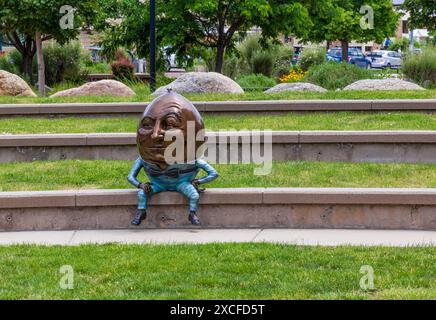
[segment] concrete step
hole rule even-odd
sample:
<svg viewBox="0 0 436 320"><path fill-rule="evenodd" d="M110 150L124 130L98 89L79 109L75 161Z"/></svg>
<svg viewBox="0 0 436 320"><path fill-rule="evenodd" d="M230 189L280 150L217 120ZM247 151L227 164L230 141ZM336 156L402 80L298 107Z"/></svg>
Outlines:
<svg viewBox="0 0 436 320"><path fill-rule="evenodd" d="M436 131L273 131L271 135L271 154L272 160L308 161L361 162L431 163L436 163ZM119 133L117 134L58 134L36 135L0 135L0 163L4 163L17 161L24 162L39 160L85 159L90 160L102 159L113 160L133 160L137 158L136 139L135 133ZM238 162L242 160L242 145L253 142L255 137L260 137L259 141L264 142L263 134L249 131L241 132L208 133L209 142L214 135L216 141L222 143L215 148L217 157L207 158L212 163L216 163L220 153L226 152L228 160L233 151ZM261 143L260 148L264 150L265 145ZM232 148L237 144L238 148Z"/></svg>
<svg viewBox="0 0 436 320"><path fill-rule="evenodd" d="M204 114L225 114L234 115L248 113L277 113L293 111L407 111L436 111L436 99L402 99L400 100L276 100L254 101L223 101L193 102L199 111ZM143 113L149 102L123 102L121 103L64 103L42 104L0 104L0 117L23 116L60 116L64 115L73 116L125 116L127 115L138 116Z"/></svg>
<svg viewBox="0 0 436 320"><path fill-rule="evenodd" d="M199 212L203 228L263 228L378 229L411 230L436 230L436 189L329 189L307 188L244 188L240 189L210 189L201 195ZM135 212L137 190L75 190L69 191L15 192L0 193L0 231L51 230L121 229L132 228L129 223ZM165 192L152 197L147 220L139 229L165 228L174 229L190 227L187 217L188 212L187 201L179 193Z"/></svg>

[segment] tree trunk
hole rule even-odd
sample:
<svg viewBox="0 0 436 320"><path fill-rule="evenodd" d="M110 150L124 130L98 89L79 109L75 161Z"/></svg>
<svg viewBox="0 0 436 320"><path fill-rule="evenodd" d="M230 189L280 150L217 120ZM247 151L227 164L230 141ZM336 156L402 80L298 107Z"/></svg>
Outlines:
<svg viewBox="0 0 436 320"><path fill-rule="evenodd" d="M342 54L342 62L344 62L348 63L348 57L349 43L347 39L343 40L341 40Z"/></svg>
<svg viewBox="0 0 436 320"><path fill-rule="evenodd" d="M40 32L36 32L36 39L35 37L37 53L38 71L38 85L40 96L45 96L45 66L43 57L42 44L42 37Z"/></svg>
<svg viewBox="0 0 436 320"><path fill-rule="evenodd" d="M26 75L27 75L30 81L33 81L33 62L33 56L31 52L30 51L26 51L22 54L22 58L21 71Z"/></svg>
<svg viewBox="0 0 436 320"><path fill-rule="evenodd" d="M329 50L331 45L331 41L327 41L326 47L326 51L328 51Z"/></svg>
<svg viewBox="0 0 436 320"><path fill-rule="evenodd" d="M224 60L225 47L225 43L224 41L220 41L218 42L217 51L215 68L215 72L220 73L222 73L223 66Z"/></svg>

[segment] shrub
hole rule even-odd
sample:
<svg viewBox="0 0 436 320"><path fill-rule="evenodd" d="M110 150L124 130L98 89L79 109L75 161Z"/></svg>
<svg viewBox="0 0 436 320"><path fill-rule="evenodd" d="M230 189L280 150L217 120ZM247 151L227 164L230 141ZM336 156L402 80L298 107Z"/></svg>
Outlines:
<svg viewBox="0 0 436 320"><path fill-rule="evenodd" d="M397 51L402 50L400 51L405 52L409 51L409 47L410 41L408 37L402 37L402 38L398 40L394 40L388 47L388 50L395 51ZM416 48L420 48L420 43L416 40L414 40L414 47Z"/></svg>
<svg viewBox="0 0 436 320"><path fill-rule="evenodd" d="M263 91L270 88L275 86L276 84L275 80L266 76L262 74L251 74L251 75L241 77L241 78L237 79L237 83L246 91Z"/></svg>
<svg viewBox="0 0 436 320"><path fill-rule="evenodd" d="M292 47L284 46L280 46L279 48L278 46L277 56L274 63L273 70L273 75L278 79L288 73L292 65L293 48Z"/></svg>
<svg viewBox="0 0 436 320"><path fill-rule="evenodd" d="M307 71L310 67L317 65L323 64L326 60L326 52L324 48L318 48L316 49L304 49L302 52L300 62L300 66L302 69Z"/></svg>
<svg viewBox="0 0 436 320"><path fill-rule="evenodd" d="M20 72L19 73L19 68L13 63L8 55L3 55L5 56L0 57L0 70L3 70L8 72L13 73L18 75Z"/></svg>
<svg viewBox="0 0 436 320"><path fill-rule="evenodd" d="M263 74L268 77L272 75L278 78L290 70L293 48L268 42L263 47L261 44L261 37L258 35L253 35L248 37L237 47L241 57L239 70L244 74Z"/></svg>
<svg viewBox="0 0 436 320"><path fill-rule="evenodd" d="M105 62L94 62L90 60L86 62L86 69L88 73L100 73L104 74L112 72L111 71L109 64Z"/></svg>
<svg viewBox="0 0 436 320"><path fill-rule="evenodd" d="M372 79L372 74L369 70L363 69L348 63L344 63L328 62L320 65L314 66L309 69L306 75L303 80L320 86L325 88L329 90L335 90L346 86L356 81L364 79Z"/></svg>
<svg viewBox="0 0 436 320"><path fill-rule="evenodd" d="M239 51L244 61L249 67L249 69L252 74L253 68L253 58L255 54L261 51L262 51L262 47L259 42L260 40L260 36L256 35L251 35L253 36L248 36L238 47L238 51Z"/></svg>
<svg viewBox="0 0 436 320"><path fill-rule="evenodd" d="M46 85L53 85L62 82L80 83L85 81L87 74L84 64L86 59L89 59L87 55L83 50L79 42L72 42L62 45L55 43L51 43L44 46L43 51L45 66Z"/></svg>
<svg viewBox="0 0 436 320"><path fill-rule="evenodd" d="M262 51L255 53L252 58L252 72L255 74L262 74L268 77L270 77L272 74L274 63L274 59L273 55L269 52L265 51Z"/></svg>
<svg viewBox="0 0 436 320"><path fill-rule="evenodd" d="M239 57L235 55L230 55L232 56L226 56L223 65L223 74L233 79L237 78L241 75L241 71L240 66L241 66L241 62Z"/></svg>
<svg viewBox="0 0 436 320"><path fill-rule="evenodd" d="M135 77L134 74L134 67L132 63L121 50L119 50L115 53L115 57L117 60L112 62L111 65L111 69L113 74L117 80L122 81L133 81Z"/></svg>
<svg viewBox="0 0 436 320"><path fill-rule="evenodd" d="M30 78L26 75L23 74L22 69L22 61L23 61L21 53L17 50L13 49L3 58L7 58L7 62L4 62L4 67L9 68L9 71L10 72L16 74L24 79L26 82L31 83ZM36 55L33 60L32 68L33 78L36 79L37 69L37 62ZM4 70L8 71L8 70L4 69Z"/></svg>
<svg viewBox="0 0 436 320"><path fill-rule="evenodd" d="M436 47L428 47L421 52L423 53L413 54L407 54L403 62L402 70L405 76L422 85L426 86L435 87L436 85Z"/></svg>

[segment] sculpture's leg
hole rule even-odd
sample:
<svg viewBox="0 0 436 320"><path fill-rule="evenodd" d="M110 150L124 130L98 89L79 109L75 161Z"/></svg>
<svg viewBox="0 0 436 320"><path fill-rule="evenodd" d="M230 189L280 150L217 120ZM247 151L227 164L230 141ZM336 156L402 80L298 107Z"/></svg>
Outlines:
<svg viewBox="0 0 436 320"><path fill-rule="evenodd" d="M148 203L148 195L141 188L138 192L138 209L136 214L134 218L131 223L136 226L140 225L142 221L146 219L146 211ZM165 190L164 188L160 186L155 184L151 184L151 187L152 191L150 195L152 195L160 192Z"/></svg>
<svg viewBox="0 0 436 320"><path fill-rule="evenodd" d="M138 192L138 208L139 210L143 210L147 209L149 197L152 195L156 194L165 190L166 189L154 183L152 183L151 186L152 191L150 195L147 195L141 188Z"/></svg>
<svg viewBox="0 0 436 320"><path fill-rule="evenodd" d="M199 194L196 189L191 183L185 182L186 183L182 183L177 186L177 191L181 193L186 196L189 200L189 209L190 207L189 221L194 225L199 225L200 221L197 215L196 214L198 209L199 195Z"/></svg>

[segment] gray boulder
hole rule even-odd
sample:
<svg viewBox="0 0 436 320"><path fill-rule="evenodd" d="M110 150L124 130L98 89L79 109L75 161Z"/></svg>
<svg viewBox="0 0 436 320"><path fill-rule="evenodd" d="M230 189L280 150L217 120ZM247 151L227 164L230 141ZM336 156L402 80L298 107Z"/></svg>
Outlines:
<svg viewBox="0 0 436 320"><path fill-rule="evenodd" d="M20 96L33 97L37 97L30 87L23 79L16 75L0 69L0 96Z"/></svg>
<svg viewBox="0 0 436 320"><path fill-rule="evenodd" d="M239 94L244 93L244 90L233 80L219 73L211 72L191 72L184 74L168 85L158 88L152 95L159 96L167 92L169 88L180 94L187 93L234 93Z"/></svg>
<svg viewBox="0 0 436 320"><path fill-rule="evenodd" d="M272 88L268 89L265 93L275 93L288 91L299 92L307 91L316 92L327 92L327 90L319 86L309 83L302 83L299 82L295 83L285 83L279 84Z"/></svg>
<svg viewBox="0 0 436 320"><path fill-rule="evenodd" d="M400 90L426 90L418 85L411 82L398 79L390 79L378 79L374 80L370 79L366 80L359 80L344 88L344 90L367 90L378 91L395 90L393 91Z"/></svg>
<svg viewBox="0 0 436 320"><path fill-rule="evenodd" d="M120 82L115 80L102 80L100 81L87 83L77 88L74 88L58 92L52 95L51 98L58 97L88 96L117 96L130 97L135 95L134 91L127 86Z"/></svg>

